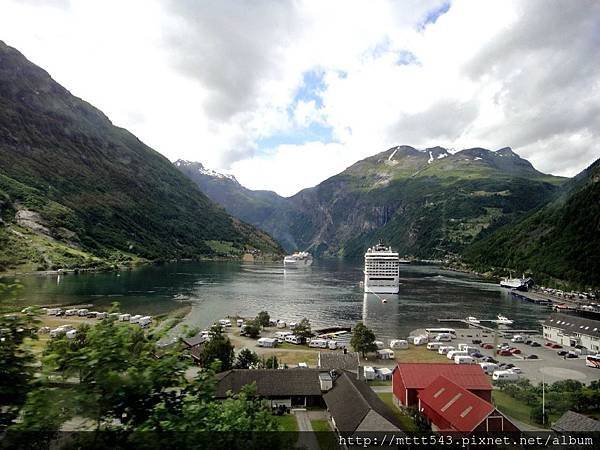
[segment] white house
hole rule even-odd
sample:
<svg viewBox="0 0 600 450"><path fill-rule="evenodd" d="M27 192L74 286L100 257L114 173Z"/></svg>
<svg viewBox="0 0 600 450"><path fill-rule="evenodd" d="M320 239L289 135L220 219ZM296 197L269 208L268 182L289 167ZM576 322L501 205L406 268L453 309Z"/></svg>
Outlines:
<svg viewBox="0 0 600 450"><path fill-rule="evenodd" d="M551 315L543 324L543 335L545 339L569 347L573 347L577 345L581 345L593 353L600 353L600 321L577 316L575 316L559 313Z"/></svg>

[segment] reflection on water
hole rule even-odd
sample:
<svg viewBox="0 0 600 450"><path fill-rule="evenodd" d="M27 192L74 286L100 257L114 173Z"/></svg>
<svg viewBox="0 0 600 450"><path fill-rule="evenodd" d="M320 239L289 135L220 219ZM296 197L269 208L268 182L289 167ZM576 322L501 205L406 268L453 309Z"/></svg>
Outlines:
<svg viewBox="0 0 600 450"><path fill-rule="evenodd" d="M515 300L497 286L463 274L446 271L432 266L402 265L399 295L365 295L358 284L362 277L362 261L316 260L311 267L303 269L284 269L281 264L256 264L233 262L178 263L161 266L145 266L134 270L117 273L99 273L42 277L32 276L20 279L24 287L19 296L19 304L93 304L100 308L108 308L112 302L119 301L122 311L155 315L175 309L183 302L192 304L192 311L184 322L190 325L204 327L227 315L255 316L260 310L267 310L274 319L280 318L291 321L309 318L314 326L351 326L361 319L382 338L405 337L412 329L436 325L436 318L462 318L473 316L483 319L494 319L498 313L515 320L515 328L529 328L548 315L546 309Z"/></svg>

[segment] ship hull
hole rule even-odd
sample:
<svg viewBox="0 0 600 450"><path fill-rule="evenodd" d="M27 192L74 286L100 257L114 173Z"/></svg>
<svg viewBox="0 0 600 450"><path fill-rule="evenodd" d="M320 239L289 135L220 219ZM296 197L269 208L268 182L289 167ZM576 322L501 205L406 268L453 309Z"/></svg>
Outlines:
<svg viewBox="0 0 600 450"><path fill-rule="evenodd" d="M313 261L311 260L302 260L298 261L284 261L284 267L287 268L302 268L311 266Z"/></svg>

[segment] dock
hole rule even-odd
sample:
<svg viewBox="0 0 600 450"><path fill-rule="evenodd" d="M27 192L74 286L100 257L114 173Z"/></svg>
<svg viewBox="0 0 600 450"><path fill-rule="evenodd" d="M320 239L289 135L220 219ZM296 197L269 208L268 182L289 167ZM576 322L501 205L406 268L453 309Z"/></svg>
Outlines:
<svg viewBox="0 0 600 450"><path fill-rule="evenodd" d="M448 322L461 323L493 333L500 332L498 333L519 334L539 334L541 330L523 329L500 329L488 327L479 323L473 323L468 321L464 319L454 318L438 318L437 321L440 322ZM490 320L480 319L480 322L494 322L494 320Z"/></svg>

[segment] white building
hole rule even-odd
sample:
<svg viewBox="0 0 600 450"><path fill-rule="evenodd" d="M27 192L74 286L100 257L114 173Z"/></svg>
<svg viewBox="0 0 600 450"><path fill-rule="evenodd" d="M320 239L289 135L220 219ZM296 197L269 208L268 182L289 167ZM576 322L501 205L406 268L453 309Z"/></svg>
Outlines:
<svg viewBox="0 0 600 450"><path fill-rule="evenodd" d="M566 314L557 313L552 315L543 323L543 334L544 338L550 341L555 342L567 347L574 347L579 344L593 353L600 353L600 321L577 316L568 315Z"/></svg>

